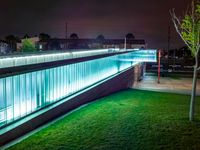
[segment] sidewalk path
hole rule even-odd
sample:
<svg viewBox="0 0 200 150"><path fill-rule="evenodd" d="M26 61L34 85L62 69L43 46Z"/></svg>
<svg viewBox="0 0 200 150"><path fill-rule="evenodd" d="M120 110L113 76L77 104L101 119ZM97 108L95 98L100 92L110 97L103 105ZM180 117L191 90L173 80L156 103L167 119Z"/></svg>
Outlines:
<svg viewBox="0 0 200 150"><path fill-rule="evenodd" d="M155 76L145 76L143 80L137 83L134 88L136 89L149 90L154 91L169 92L174 93L187 94L191 94L192 84L192 78L175 78L165 77L161 77L160 82L160 84L157 83L157 77ZM199 95L200 97L200 79L198 79L197 88L197 95Z"/></svg>

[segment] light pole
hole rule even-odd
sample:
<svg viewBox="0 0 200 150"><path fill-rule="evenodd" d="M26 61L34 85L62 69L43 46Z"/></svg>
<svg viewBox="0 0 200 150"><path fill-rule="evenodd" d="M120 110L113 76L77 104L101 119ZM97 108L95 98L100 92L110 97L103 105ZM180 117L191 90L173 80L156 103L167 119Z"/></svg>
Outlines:
<svg viewBox="0 0 200 150"><path fill-rule="evenodd" d="M161 54L161 50L158 50L158 81L157 81L159 85L160 81L160 62Z"/></svg>
<svg viewBox="0 0 200 150"><path fill-rule="evenodd" d="M126 51L126 36L125 39L124 44L124 48Z"/></svg>

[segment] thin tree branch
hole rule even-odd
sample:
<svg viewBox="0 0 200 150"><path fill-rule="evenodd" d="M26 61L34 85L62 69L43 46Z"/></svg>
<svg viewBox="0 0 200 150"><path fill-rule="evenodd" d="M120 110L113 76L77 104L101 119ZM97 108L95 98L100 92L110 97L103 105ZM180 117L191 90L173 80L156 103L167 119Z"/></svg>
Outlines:
<svg viewBox="0 0 200 150"><path fill-rule="evenodd" d="M183 37L181 34L181 32L178 26L179 25L180 26L181 25L180 21L175 14L174 9L169 11L171 12L170 13L172 20L173 23L177 32L181 38L188 47L188 48L192 50L192 48L188 43Z"/></svg>
<svg viewBox="0 0 200 150"><path fill-rule="evenodd" d="M198 53L200 50L200 43L198 46Z"/></svg>
<svg viewBox="0 0 200 150"><path fill-rule="evenodd" d="M176 20L178 24L177 27L178 25L181 26L181 23L179 19L175 14L175 9L172 9L173 17L175 20L175 22ZM189 34L190 32L190 31L186 29L181 29L183 30ZM170 13L171 15L171 12ZM187 14L187 13L186 12L186 14Z"/></svg>
<svg viewBox="0 0 200 150"><path fill-rule="evenodd" d="M193 36L195 37L195 15L194 17L195 12L195 8L194 1L192 1L192 30ZM196 59L197 63L197 68L198 66L198 48L196 52L197 52L196 56L197 54L197 61ZM195 39L196 38L193 38L192 42L193 40L193 44L191 45L195 45Z"/></svg>
<svg viewBox="0 0 200 150"><path fill-rule="evenodd" d="M171 16L173 16L173 18L177 21L178 25L182 26L181 25L181 23L179 19L175 14L175 9L172 9L172 11L170 11Z"/></svg>
<svg viewBox="0 0 200 150"><path fill-rule="evenodd" d="M197 71L199 71L200 70L199 61L198 61L200 49L199 47L196 54L197 60ZM200 48L200 43L199 46Z"/></svg>
<svg viewBox="0 0 200 150"><path fill-rule="evenodd" d="M199 52L200 46L200 27L197 32L198 32L197 37L197 48Z"/></svg>
<svg viewBox="0 0 200 150"><path fill-rule="evenodd" d="M198 18L197 21L197 43L196 48L197 46L197 52L199 50L200 44L200 25L199 24L200 20ZM198 16L199 18L200 16L200 15Z"/></svg>

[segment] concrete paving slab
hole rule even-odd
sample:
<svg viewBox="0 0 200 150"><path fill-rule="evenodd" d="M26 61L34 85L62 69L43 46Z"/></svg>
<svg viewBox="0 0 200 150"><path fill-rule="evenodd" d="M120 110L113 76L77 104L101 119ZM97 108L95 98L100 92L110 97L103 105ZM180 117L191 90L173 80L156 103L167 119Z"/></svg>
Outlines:
<svg viewBox="0 0 200 150"><path fill-rule="evenodd" d="M157 77L155 76L145 76L143 80L137 83L133 88L138 89L154 91L169 92L173 93L186 94L191 94L192 84L192 78L180 78L162 77L160 78L160 82L158 85L157 81ZM197 95L199 95L200 97L200 80L198 80L197 83Z"/></svg>

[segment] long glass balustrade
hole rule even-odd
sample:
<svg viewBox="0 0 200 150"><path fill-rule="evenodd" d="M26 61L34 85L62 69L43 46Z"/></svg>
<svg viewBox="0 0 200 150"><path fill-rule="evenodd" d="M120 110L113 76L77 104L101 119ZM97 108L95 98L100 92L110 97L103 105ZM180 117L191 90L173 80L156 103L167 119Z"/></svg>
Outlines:
<svg viewBox="0 0 200 150"><path fill-rule="evenodd" d="M130 60L131 57L134 56L134 53L138 55L138 53L132 52L116 55L93 60L81 62L53 68L16 75L2 78L0 78L0 127L6 126L8 124L14 121L45 107L71 95L109 77L129 68L132 67L138 63L137 61ZM152 55L149 55L149 59L153 61L156 56L156 51L152 51Z"/></svg>
<svg viewBox="0 0 200 150"><path fill-rule="evenodd" d="M80 58L85 57L98 55L115 53L119 52L119 50L117 49L99 49L97 50L89 50L83 51L85 50L67 51L57 51L51 52L53 51L47 52L40 52L20 55L16 55L0 56L0 68L14 67L28 65L44 63L63 60L69 59ZM122 52L126 50L124 50L120 50L121 53Z"/></svg>

